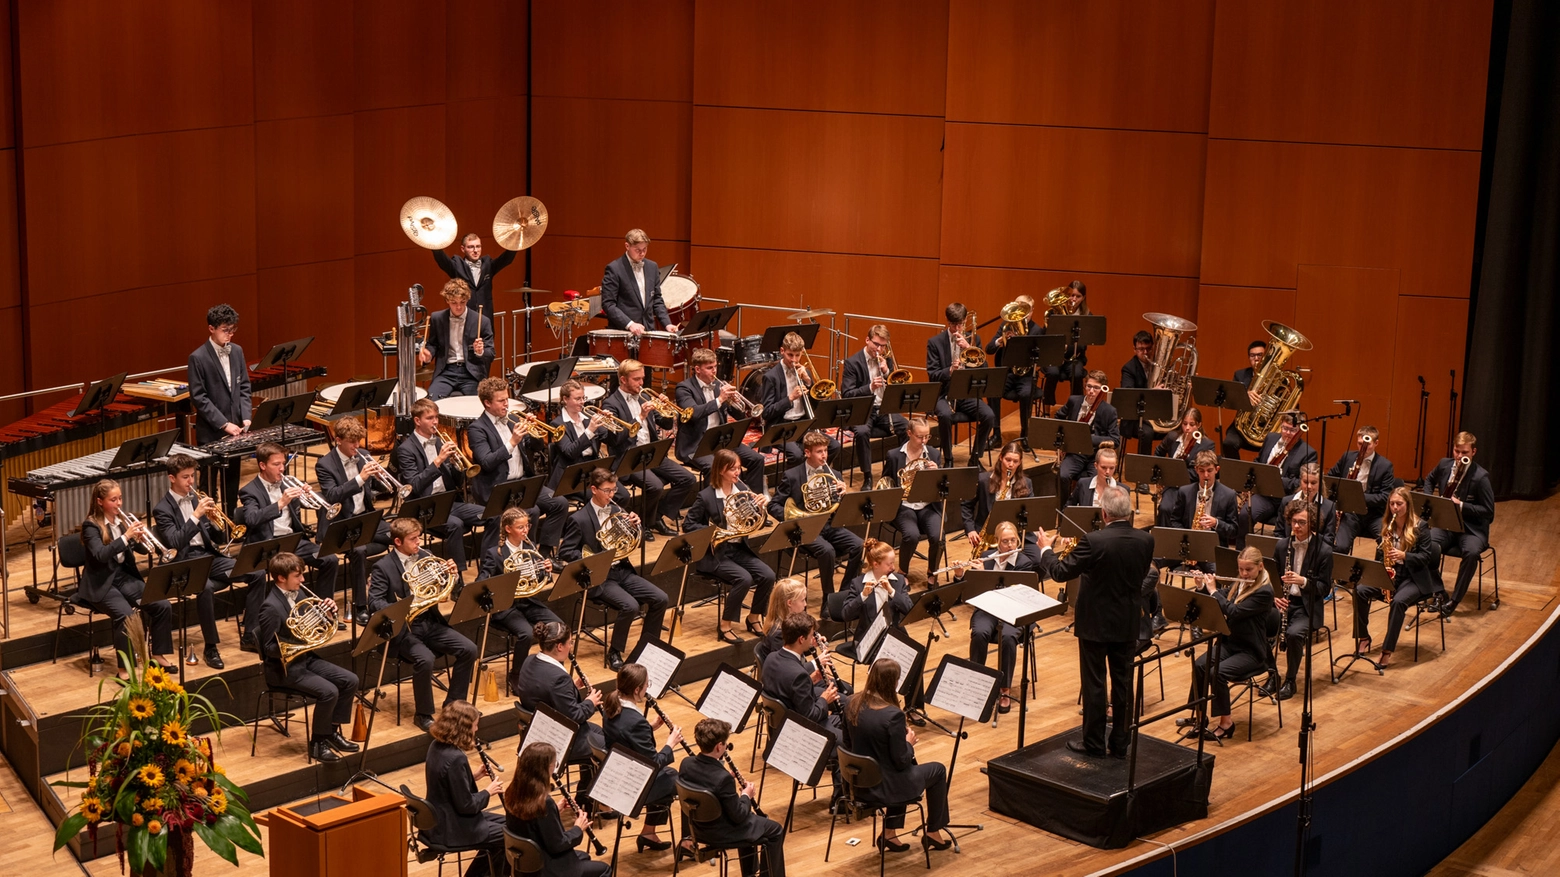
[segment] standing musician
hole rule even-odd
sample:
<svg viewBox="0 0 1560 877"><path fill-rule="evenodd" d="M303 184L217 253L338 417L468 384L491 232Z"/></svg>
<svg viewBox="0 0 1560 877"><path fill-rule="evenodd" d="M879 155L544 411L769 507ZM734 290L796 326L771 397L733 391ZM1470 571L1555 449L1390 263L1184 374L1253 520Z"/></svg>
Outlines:
<svg viewBox="0 0 1560 877"><path fill-rule="evenodd" d="M1442 612L1450 615L1465 596L1479 565L1479 558L1489 543L1489 529L1494 517L1494 496L1487 471L1473 460L1477 452L1477 440L1473 434L1463 430L1455 437L1452 457L1443 459L1423 480L1421 490L1450 498L1461 511L1464 529L1461 534L1436 528L1429 532L1443 553L1462 557L1452 596L1443 606Z"/></svg>
<svg viewBox="0 0 1560 877"><path fill-rule="evenodd" d="M1268 352L1268 345L1266 341L1259 339L1251 342L1248 346L1248 367L1237 370L1233 375L1233 380L1247 387L1248 398L1253 407L1261 405L1261 396L1250 389L1256 374ZM1241 450L1256 450L1257 446L1248 441L1238 430L1231 428L1223 436L1222 455L1226 457L1239 458Z"/></svg>
<svg viewBox="0 0 1560 877"><path fill-rule="evenodd" d="M763 382L763 416L765 423L770 425L811 419L812 405L808 398L811 386L822 377L813 373L805 357L806 345L801 335L790 331L781 339L781 362L765 371ZM802 448L798 442L787 442L782 449L788 461L802 456ZM830 437L828 456L831 460L841 445Z"/></svg>
<svg viewBox="0 0 1560 877"><path fill-rule="evenodd" d="M1141 592L1154 555L1153 538L1147 531L1133 528L1129 493L1120 487L1105 487L1101 497L1101 514L1106 526L1080 537L1073 551L1062 559L1051 551L1052 538L1042 531L1038 534L1042 553L1039 573L1060 583L1082 576L1083 580L1074 599L1074 633L1078 640L1083 708L1082 740L1067 743L1071 750L1092 756L1126 757L1130 741L1130 723L1121 718L1132 715L1133 698L1131 664L1138 645ZM1110 707L1117 720L1112 724L1108 744L1106 732L1106 667L1110 675Z"/></svg>
<svg viewBox="0 0 1560 877"><path fill-rule="evenodd" d="M803 438L803 461L785 472L769 506L769 514L778 521L786 520L785 506L790 499L797 507L804 507L804 485L816 475L823 474L836 480L835 490L844 492L845 484L839 473L827 464L829 437L817 430L809 430ZM824 600L835 591L835 569L840 557L845 560L844 579L848 582L859 574L862 562L862 539L850 530L830 524L824 527L818 538L802 547L817 562ZM755 598L754 608L764 604ZM761 631L754 630L754 634L762 635Z"/></svg>
<svg viewBox="0 0 1560 877"><path fill-rule="evenodd" d="M665 592L638 574L629 560L625 558L613 562L603 583L589 590L588 598L617 612L613 626L607 658L609 666L616 670L621 668L632 623L642 610L644 619L639 642L658 641L669 599ZM566 564L579 560L587 550L593 554L604 551L598 533L614 515L627 515L628 521L638 525L638 517L616 505L613 498L618 488L617 476L609 470L597 468L590 471L587 479L589 500L567 519L559 559Z"/></svg>
<svg viewBox="0 0 1560 877"><path fill-rule="evenodd" d="M1119 486L1116 476L1118 467L1118 456L1115 448L1103 447L1096 454L1095 474L1078 481L1071 495L1067 498L1066 505L1085 507L1098 507L1100 491L1107 485Z"/></svg>
<svg viewBox="0 0 1560 877"><path fill-rule="evenodd" d="M862 791L866 800L884 803L917 800L924 792L927 803L926 818L921 844L925 850L946 850L953 844L953 836L949 831L948 772L942 763L917 764L915 753L916 734L907 727L905 713L900 707L897 689L902 669L893 659L881 658L871 664L865 688L853 696L845 709L845 723L852 750L875 759L881 771L881 783ZM882 835L875 839L875 845L884 851L906 852L910 844L898 843L897 832L904 827L906 807L900 805L888 807Z"/></svg>
<svg viewBox="0 0 1560 877"><path fill-rule="evenodd" d="M1025 452L1030 450L1027 435L1027 427L1032 414L1032 408L1035 385L1035 373L1032 367L1018 367L1018 372L1011 369L1005 377L1002 395L988 400L1000 429L991 436L994 443L1001 443L1000 424L1002 420L1001 401L1005 399L1018 402L1020 418L1020 435L1017 440ZM1005 348L1009 334L999 329L984 350L993 357L1000 357L1000 352ZM1031 319L1025 319L1022 334L1029 336L1044 335L1044 327ZM1016 302L1028 305L1033 313L1034 301L1028 294L1014 297ZM995 364L1000 359L992 359Z"/></svg>
<svg viewBox="0 0 1560 877"><path fill-rule="evenodd" d="M1282 647L1286 652L1286 666L1283 685L1277 694L1280 701L1294 696L1297 673L1307 643L1313 632L1325 624L1323 613L1326 597L1332 590L1333 553L1331 543L1314 528L1321 513L1313 503L1304 499L1294 499L1286 504L1283 514L1289 533L1275 547L1274 560L1282 572L1279 594L1275 596L1275 604L1282 615L1284 636Z"/></svg>
<svg viewBox="0 0 1560 877"><path fill-rule="evenodd" d="M362 451L362 445L368 434L355 415L346 415L337 420L331 429L337 441L334 450L318 458L315 469L320 494L331 504L342 504L341 517L361 516L373 509L376 495L391 492L383 467L371 456ZM367 558L383 553L391 543L389 521L382 517L371 540L352 549L346 565L351 584L353 613L358 626L366 625L369 619L367 592L368 569ZM321 533L329 526L322 512L317 523Z"/></svg>
<svg viewBox="0 0 1560 877"><path fill-rule="evenodd" d="M1152 363L1153 336L1145 330L1139 330L1133 337L1134 356L1121 367L1121 376L1118 389L1151 389L1148 382L1148 371ZM1150 423L1136 420L1122 420L1120 424L1121 435L1124 440L1136 438L1138 442L1136 454L1147 455L1153 453L1154 443L1166 435L1155 431Z"/></svg>
<svg viewBox="0 0 1560 877"><path fill-rule="evenodd" d="M465 473L453 459L458 448L454 442L446 442L439 431L439 411L435 402L427 398L414 401L411 410L414 428L395 449L395 463L403 482L411 487L410 500L460 489L466 478ZM445 553L454 562L463 582L463 572L467 564L464 534L483 522L484 507L457 499L452 504L444 529Z"/></svg>
<svg viewBox="0 0 1560 877"><path fill-rule="evenodd" d="M547 877L606 877L611 871L610 863L593 861L587 852L576 849L592 819L586 810L575 811L571 827L565 830L558 807L551 796L553 779L552 770L556 755L554 747L544 742L533 742L519 754L513 780L503 793L506 832L532 841L541 850L543 861L541 873Z"/></svg>
<svg viewBox="0 0 1560 877"><path fill-rule="evenodd" d="M754 653L755 670L761 675L764 662L768 655L784 648L782 626L785 618L792 614L807 612L807 585L801 577L789 576L778 579L771 593L763 626L766 634L755 644Z"/></svg>
<svg viewBox="0 0 1560 877"><path fill-rule="evenodd" d="M220 638L216 622L215 593L231 585L230 573L236 563L220 549L231 540L212 521L213 514L220 512L212 497L199 495L195 488L197 461L186 454L173 454L166 459L165 468L168 474L169 490L153 509L156 534L166 547L177 552L178 561L210 555L212 562L205 586L195 600L204 643L204 661L214 669L224 669L225 665L218 648ZM198 660L192 652L185 660L194 665Z"/></svg>
<svg viewBox="0 0 1560 877"><path fill-rule="evenodd" d="M1363 485L1366 503L1366 512L1363 516L1345 512L1337 524L1335 540L1335 553L1352 554L1354 539L1360 535L1375 539L1379 537L1388 495L1395 481L1392 462L1375 451L1379 443L1379 431L1373 426L1362 426L1355 433L1356 450L1346 452L1326 475L1333 477L1357 480Z"/></svg>
<svg viewBox="0 0 1560 877"><path fill-rule="evenodd" d="M233 342L239 317L238 312L226 303L209 308L206 315L209 341L188 355L187 371L190 402L196 416L195 429L197 445L205 445L246 431L251 423L252 412L249 370L241 347ZM235 503L241 467L233 463L224 467L222 501L229 506Z"/></svg>
<svg viewBox="0 0 1560 877"><path fill-rule="evenodd" d="M1195 473L1195 462L1199 454L1205 450L1212 451L1216 449L1214 442L1201 432L1203 419L1199 409L1192 407L1183 415L1179 425L1179 429L1166 435L1153 452L1157 456L1185 460L1189 473Z"/></svg>
<svg viewBox="0 0 1560 877"><path fill-rule="evenodd" d="M563 622L542 600L533 597L516 599L510 608L491 616L491 624L507 632L514 641L506 690L516 692L519 671L532 645L532 633L537 625L548 622ZM499 575L506 570L505 563L511 555L527 548L533 548L528 539L531 522L526 510L511 507L503 513L499 528L503 535L497 544L485 551L479 563L479 580ZM554 572L553 562L544 556L539 567L548 572Z"/></svg>
<svg viewBox="0 0 1560 877"><path fill-rule="evenodd" d="M1211 684L1213 697L1208 712L1213 725L1192 733L1201 733L1206 740L1223 740L1232 737L1234 722L1230 715L1229 681L1249 678L1269 666L1270 648L1267 633L1268 618L1274 607L1274 593L1259 549L1247 546L1237 558L1238 582L1233 583L1228 590L1218 588L1214 576L1205 573L1198 577L1200 586L1217 600L1231 632L1222 639L1218 667L1211 674L1209 668L1211 653L1205 653L1194 662L1194 686L1199 694Z"/></svg>
<svg viewBox="0 0 1560 877"><path fill-rule="evenodd" d="M434 605L419 614L386 647L394 646L402 659L412 664L415 708L415 725L426 732L432 725L434 710L432 680L434 665L438 656L450 656L452 663L445 704L466 699L477 649L473 642L450 626L438 606ZM392 549L378 561L371 572L369 597L371 611L376 612L411 595L410 586L403 577L407 568L420 558L433 556L421 548L422 526L415 518L396 518L391 525ZM445 560L452 573L453 562Z"/></svg>
<svg viewBox="0 0 1560 877"><path fill-rule="evenodd" d="M899 568L907 570L917 548L924 539L928 541L928 569L936 569L944 538L941 503L932 502L906 502L901 503L895 519L895 526L901 534ZM942 467L942 457L938 450L927 445L931 427L924 418L916 417L910 421L906 444L887 452L883 476L902 487L907 476L905 472L909 464L925 459L933 469Z"/></svg>
<svg viewBox="0 0 1560 877"><path fill-rule="evenodd" d="M1054 404L1057 386L1060 380L1067 380L1073 396L1086 377L1087 344L1068 344L1064 351L1065 361L1059 365L1044 367L1044 404L1048 407ZM1069 315L1088 315L1092 313L1087 304L1087 285L1079 279L1069 283L1066 289ZM1051 333L1048 325L1045 332Z"/></svg>
<svg viewBox="0 0 1560 877"><path fill-rule="evenodd" d="M1084 394L1070 396L1067 401L1056 413L1056 419L1077 421L1090 424L1091 441L1094 452L1107 442L1113 447L1121 448L1121 438L1116 409L1107 401L1104 371L1090 370L1083 383ZM1061 496L1070 491L1072 483L1084 476L1093 473L1094 454L1067 453L1061 460L1057 472Z"/></svg>
<svg viewBox="0 0 1560 877"><path fill-rule="evenodd" d="M977 422L977 431L971 457L983 454L988 447L995 449L1001 442L1000 425L995 414L985 400L974 398L963 399L953 406L947 397L953 372L962 367L961 354L967 348L981 349L979 333L964 334L963 329L969 311L962 303L954 302L945 307L946 329L927 340L926 363L928 379L940 383L939 398L934 412L938 420L941 446L951 459L954 423Z"/></svg>
<svg viewBox="0 0 1560 877"><path fill-rule="evenodd" d="M1318 461L1317 452L1306 441L1305 414L1299 411L1286 411L1280 417L1279 432L1267 435L1256 457L1256 462L1278 467L1286 495L1298 490L1301 469L1305 464ZM1250 500L1252 521L1275 524L1282 508L1281 498L1253 494Z"/></svg>
<svg viewBox="0 0 1560 877"><path fill-rule="evenodd" d="M889 375L898 364L893 361L889 348L890 334L886 324L874 324L869 328L861 351L845 360L842 371L841 396L845 399L870 395L874 398L872 410L866 422L853 428L858 463L863 472L866 484L872 482L872 460L871 439L893 437L896 442L902 443L908 430L908 421L900 414L880 412L880 408Z"/></svg>
<svg viewBox="0 0 1560 877"><path fill-rule="evenodd" d="M701 478L707 477L712 461L712 455L696 456L706 431L743 416L733 405L744 405L756 409L760 407L746 400L736 401L740 393L736 385L716 380L717 360L715 352L704 348L695 348L689 355L690 376L675 387L675 400L678 407L693 408L693 416L678 428L675 447L678 459L698 472ZM742 465L742 480L755 492L764 492L764 458L747 444L739 444L736 450Z"/></svg>
<svg viewBox="0 0 1560 877"><path fill-rule="evenodd" d="M1337 520L1335 503L1320 494L1321 469L1319 463L1313 461L1302 466L1300 472L1298 489L1284 498L1283 503L1285 507L1294 500L1303 500L1317 506L1319 518L1315 520L1314 526L1329 545L1334 545ZM1289 524L1286 518L1280 517L1274 532L1281 537L1289 536Z"/></svg>
<svg viewBox="0 0 1560 877"><path fill-rule="evenodd" d="M1023 453L1022 446L1017 440L1007 443L988 470L979 473L976 490L959 504L966 537L973 551L977 547L983 529L997 501L1033 496L1032 481L1022 470Z"/></svg>
<svg viewBox="0 0 1560 877"><path fill-rule="evenodd" d="M477 394L485 412L467 427L467 441L471 448L472 462L481 467L481 471L471 479L471 492L474 502L486 506L496 484L537 475L523 446L527 431L518 425L510 426L508 385L503 377L487 377L480 382ZM569 507L566 499L555 496L551 488L544 486L539 493L536 506L524 511L537 518L538 542L550 553L556 553ZM488 538L486 542L490 544L495 540ZM486 521L485 530L492 522Z"/></svg>
<svg viewBox="0 0 1560 877"><path fill-rule="evenodd" d="M697 564L696 569L727 584L729 588L722 617L719 622L718 639L726 643L739 643L746 639L732 632L742 615L743 605L751 589L753 595L745 627L755 635L762 637L760 608L766 606L775 580L774 571L753 551L744 538L734 538L717 545L712 543L708 552ZM725 501L730 495L746 489L738 486L740 462L735 452L723 449L714 454L709 486L701 490L687 512L682 525L685 534L708 526L726 527Z"/></svg>
<svg viewBox="0 0 1560 877"><path fill-rule="evenodd" d="M844 621L856 621L854 636L858 645L880 613L887 613L887 623L891 626L898 626L903 618L912 608L908 579L896 569L895 552L892 545L870 538L866 541L864 554L869 570L859 576L847 580L845 587L846 598L841 613Z"/></svg>
<svg viewBox="0 0 1560 877"><path fill-rule="evenodd" d="M584 383L571 378L562 385L559 392L560 416L551 425L564 427L565 431L560 439L551 443L551 474L546 487L554 490L558 488L563 473L569 466L588 460L599 459L602 447L608 436L608 420L600 414L588 417L584 414L585 400ZM619 502L628 502L626 489L619 498Z"/></svg>
<svg viewBox="0 0 1560 877"><path fill-rule="evenodd" d="M679 327L671 321L664 303L658 266L646 258L650 240L645 231L635 228L625 234L625 254L606 266L601 286L601 306L611 329L626 330L637 336L646 331L654 331L659 327L675 334Z"/></svg>
<svg viewBox="0 0 1560 877"><path fill-rule="evenodd" d="M1221 547L1229 547L1237 543L1241 537L1237 523L1238 495L1230 488L1218 481L1219 457L1209 449L1199 453L1195 465L1197 480L1168 494L1160 509L1161 525L1186 529L1217 531Z"/></svg>
<svg viewBox="0 0 1560 877"><path fill-rule="evenodd" d="M448 308L429 315L426 338L418 354L420 364L435 363L433 376L429 384L427 399L434 401L451 396L476 395L478 382L487 376L496 353L490 316L485 313L471 314L468 306L471 294L464 280L452 279L445 284L442 293Z"/></svg>
<svg viewBox="0 0 1560 877"><path fill-rule="evenodd" d="M607 435L607 450L615 456L623 454L631 447L651 443L670 436L678 428L675 418L658 415L652 407L641 402L640 395L644 388L645 368L638 360L627 359L618 366L619 390L608 395L602 406L623 421L640 424L637 434L630 436L626 430ZM640 516L649 522L649 529L667 536L677 536L676 524L685 498L697 486L697 477L668 454L656 468L630 474L622 480L641 489Z"/></svg>
<svg viewBox="0 0 1560 877"><path fill-rule="evenodd" d="M1440 570L1440 553L1425 521L1421 520L1411 504L1410 488L1403 486L1391 489L1386 505L1386 518L1380 530L1376 558L1387 566L1394 586L1381 653L1376 665L1381 668L1388 666L1409 607L1443 589ZM1370 651L1371 640L1368 627L1371 604L1386 597L1381 590L1368 586L1356 587L1355 614L1355 631L1358 655Z"/></svg>
<svg viewBox="0 0 1560 877"><path fill-rule="evenodd" d="M494 276L510 264L518 252L504 250L497 259L482 255L482 241L476 233L469 233L462 239L461 256L458 260L452 259L441 249L431 250L436 263L451 279L460 280L466 284L470 297L468 305L488 315L495 313L492 286Z"/></svg>
<svg viewBox="0 0 1560 877"><path fill-rule="evenodd" d="M592 747L605 748L603 729L588 722L602 704L603 694L589 685L582 672L574 673L569 668L574 661L572 631L568 624L561 622L538 623L532 632L539 651L526 659L521 668L516 693L523 709L534 712L539 704L545 704L580 725L565 756L568 763L582 763L585 772L594 775L594 768L591 762ZM589 783L582 777L580 787L588 788Z"/></svg>
<svg viewBox="0 0 1560 877"><path fill-rule="evenodd" d="M135 553L149 554L144 542L150 534L144 522L129 523L121 513L123 494L117 481L105 479L94 484L90 501L91 512L81 526L81 539L85 552L85 564L82 568L79 593L94 610L108 616L112 625L116 652L130 653L130 643L124 626L133 609L138 607L151 639L151 650L157 662L164 665L173 664L172 611L168 600L140 603L145 584L137 565ZM115 660L122 678L126 672L120 660Z"/></svg>
<svg viewBox="0 0 1560 877"><path fill-rule="evenodd" d="M619 745L657 766L658 770L644 798L645 812L644 825L636 841L637 851L662 851L670 849L671 841L661 841L656 827L668 824L672 805L676 795L677 770L671 766L674 756L672 748L684 743L681 729L674 726L670 728L666 745L656 748L654 730L665 725L659 714L652 722L647 716L648 672L642 664L628 663L618 672L616 688L604 695L601 706L605 747L609 749Z"/></svg>
<svg viewBox="0 0 1560 877"><path fill-rule="evenodd" d="M1012 704L1010 693L1016 662L1017 647L1022 634L1020 629L978 608L973 611L970 622L971 639L969 651L969 661L984 665L990 644L994 641L998 642L1001 695L997 712L1005 714L1011 712ZM1029 571L1034 569L1032 562L1020 549L1020 538L1016 527L1008 522L1003 522L996 527L997 546L995 550L986 554L981 568L985 570L1006 570Z"/></svg>
<svg viewBox="0 0 1560 877"><path fill-rule="evenodd" d="M267 686L274 690L289 690L304 694L316 701L308 757L323 764L339 761L342 754L359 751L359 746L341 735L340 726L351 720L354 696L360 686L357 675L319 656L316 650L305 651L284 662L281 657L279 635L290 641L294 638L287 624L301 597L308 597L302 590L305 564L297 554L282 552L271 558L268 569L273 587L268 588L255 627L255 635L261 648L264 676ZM331 630L336 625L333 611L325 622Z"/></svg>
<svg viewBox="0 0 1560 877"><path fill-rule="evenodd" d="M473 859L464 872L464 877L486 877L490 874L503 874L508 870L501 865L504 853L504 816L485 811L492 797L503 793L503 784L482 765L474 775L471 770L467 753L478 746L477 736L482 716L477 707L463 699L445 703L429 731L433 739L426 756L425 775L427 801L437 816L436 824L428 833L430 841L444 847L467 849L473 853ZM484 787L477 783L486 780Z"/></svg>
<svg viewBox="0 0 1560 877"><path fill-rule="evenodd" d="M699 754L687 757L681 762L679 773L685 784L710 792L720 804L721 816L716 820L698 823L699 838L712 846L738 845L742 877L755 877L759 874L758 851L762 847L765 877L785 877L784 843L786 831L781 824L753 812L754 785L750 782L738 788L732 773L720 761L727 754L730 724L722 720L705 718L695 726L695 739ZM691 844L685 841L683 848L692 854Z"/></svg>
<svg viewBox="0 0 1560 877"><path fill-rule="evenodd" d="M339 562L334 555L320 555L317 544L310 539L304 519L304 505L302 501L306 486L286 486L283 478L288 456L284 448L277 443L265 442L256 448L257 474L239 493L240 504L234 513L234 520L246 527L245 544L275 539L295 532L304 534L294 550L315 573L315 583L310 589L315 596L334 599ZM257 617L264 597L263 573L246 593L245 631ZM241 637L241 650L250 636Z"/></svg>

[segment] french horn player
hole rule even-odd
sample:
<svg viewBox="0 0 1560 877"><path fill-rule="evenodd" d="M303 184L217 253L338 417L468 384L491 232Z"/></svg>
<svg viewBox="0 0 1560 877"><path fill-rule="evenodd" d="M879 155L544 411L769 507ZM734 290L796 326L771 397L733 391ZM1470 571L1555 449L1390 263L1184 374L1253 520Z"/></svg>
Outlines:
<svg viewBox="0 0 1560 877"><path fill-rule="evenodd" d="M698 563L697 570L729 585L723 616L719 621L718 638L724 643L740 643L745 639L734 631L742 617L744 603L751 601L745 624L748 631L761 638L765 635L760 625L776 575L747 543L745 538L762 527L768 516L763 496L750 490L740 481L741 462L734 452L722 448L714 453L709 485L701 491L686 513L683 524L684 534L708 527L716 527L709 552Z"/></svg>
<svg viewBox="0 0 1560 877"><path fill-rule="evenodd" d="M284 551L272 557L268 569L271 581L255 623L255 633L262 652L264 677L268 686L296 690L316 700L308 752L311 759L324 763L338 762L343 754L357 751L360 747L343 736L339 727L351 719L353 700L360 681L355 674L322 658L317 652L337 631L336 607L334 601L313 596L302 590L306 566L300 556Z"/></svg>
<svg viewBox="0 0 1560 877"><path fill-rule="evenodd" d="M828 460L828 437L819 430L810 430L803 438L803 461L785 472L769 506L769 514L777 520L786 520L805 515L833 513L846 486L839 472L830 466ZM836 567L841 559L845 563L844 580L848 582L856 577L861 569L863 540L850 530L828 524L818 537L801 548L817 562L824 599L834 593Z"/></svg>
<svg viewBox="0 0 1560 877"><path fill-rule="evenodd" d="M516 598L510 609L492 615L491 624L507 632L513 644L507 688L514 695L519 670L533 643L532 631L538 623L563 621L537 595L551 585L556 571L553 564L529 538L531 526L529 514L522 508L508 508L500 518L501 539L484 553L479 565L479 581L506 572L520 572L520 580L516 586Z"/></svg>

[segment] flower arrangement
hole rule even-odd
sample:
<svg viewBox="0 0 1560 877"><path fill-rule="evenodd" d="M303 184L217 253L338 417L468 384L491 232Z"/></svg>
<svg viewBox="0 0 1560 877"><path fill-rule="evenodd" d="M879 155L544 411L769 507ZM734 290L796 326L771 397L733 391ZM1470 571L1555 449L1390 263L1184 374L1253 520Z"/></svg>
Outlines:
<svg viewBox="0 0 1560 877"><path fill-rule="evenodd" d="M263 856L258 830L247 806L247 797L215 761L210 737L192 735L191 727L204 720L220 740L220 715L207 697L186 691L163 667L119 653L130 678L104 680L121 688L116 698L89 711L82 743L87 751L89 781L60 782L55 785L84 789L75 811L62 822L55 835L55 851L86 827L95 843L100 824L113 821L122 871L127 852L132 873L164 869L182 875L191 874L194 834L225 860L237 865L237 848Z"/></svg>

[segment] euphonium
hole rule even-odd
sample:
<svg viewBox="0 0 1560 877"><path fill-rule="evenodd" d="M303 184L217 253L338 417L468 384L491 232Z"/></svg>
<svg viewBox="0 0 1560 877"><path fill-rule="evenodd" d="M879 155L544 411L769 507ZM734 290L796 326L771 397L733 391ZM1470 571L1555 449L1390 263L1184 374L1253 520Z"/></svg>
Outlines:
<svg viewBox="0 0 1560 877"><path fill-rule="evenodd" d="M520 575L516 583L515 600L533 597L553 582L553 576L540 552L526 546L508 555L504 562L504 571L512 573L519 571Z"/></svg>
<svg viewBox="0 0 1560 877"><path fill-rule="evenodd" d="M830 472L821 471L809 477L802 486L802 505L798 506L794 497L788 498L785 505L785 520L791 520L813 514L831 513L838 507L845 483Z"/></svg>
<svg viewBox="0 0 1560 877"><path fill-rule="evenodd" d="M1150 388L1163 386L1172 392L1174 405L1171 419L1149 422L1156 431L1169 432L1174 431L1193 402L1189 379L1195 374L1198 358L1195 337L1185 337L1198 329L1196 324L1181 318L1160 313L1146 313L1142 317L1153 325L1153 351L1146 382Z"/></svg>
<svg viewBox="0 0 1560 877"><path fill-rule="evenodd" d="M449 598L457 581L457 575L444 559L428 555L419 558L406 568L402 576L411 591L412 603L407 615L407 622L411 623L419 615Z"/></svg>
<svg viewBox="0 0 1560 877"><path fill-rule="evenodd" d="M298 656L326 645L337 630L337 608L334 600L318 597L307 597L296 602L286 620L286 627L297 640L286 640L279 631L277 635L279 655L285 669Z"/></svg>
<svg viewBox="0 0 1560 877"><path fill-rule="evenodd" d="M714 545L751 535L759 530L768 519L768 513L763 501L763 497L749 490L740 490L726 496L723 505L723 512L726 524L717 528L710 544Z"/></svg>
<svg viewBox="0 0 1560 877"><path fill-rule="evenodd" d="M597 532L597 538L604 551L612 552L616 561L626 558L639 547L642 539L642 527L631 519L629 515L614 503L611 507L612 511L607 520ZM587 547L582 550L582 556L589 556L594 553Z"/></svg>
<svg viewBox="0 0 1560 877"><path fill-rule="evenodd" d="M1274 342L1252 380L1249 390L1260 398L1254 410L1241 412L1235 419L1233 426L1242 436L1255 445L1260 445L1268 433L1276 431L1281 414L1298 407L1303 390L1303 380L1297 371L1283 369L1283 365L1294 353L1311 349L1313 345L1307 338L1295 330L1273 321L1263 321L1262 325Z"/></svg>

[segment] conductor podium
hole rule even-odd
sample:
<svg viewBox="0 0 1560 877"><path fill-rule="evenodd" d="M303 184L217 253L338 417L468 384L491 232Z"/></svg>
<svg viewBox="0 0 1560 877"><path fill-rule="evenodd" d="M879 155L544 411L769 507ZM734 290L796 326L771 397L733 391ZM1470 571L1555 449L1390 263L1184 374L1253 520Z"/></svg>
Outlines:
<svg viewBox="0 0 1560 877"><path fill-rule="evenodd" d="M354 786L351 799L329 794L307 804L277 808L268 815L270 874L291 877L345 877L349 875L407 875L407 839L403 797L395 794L377 794Z"/></svg>

